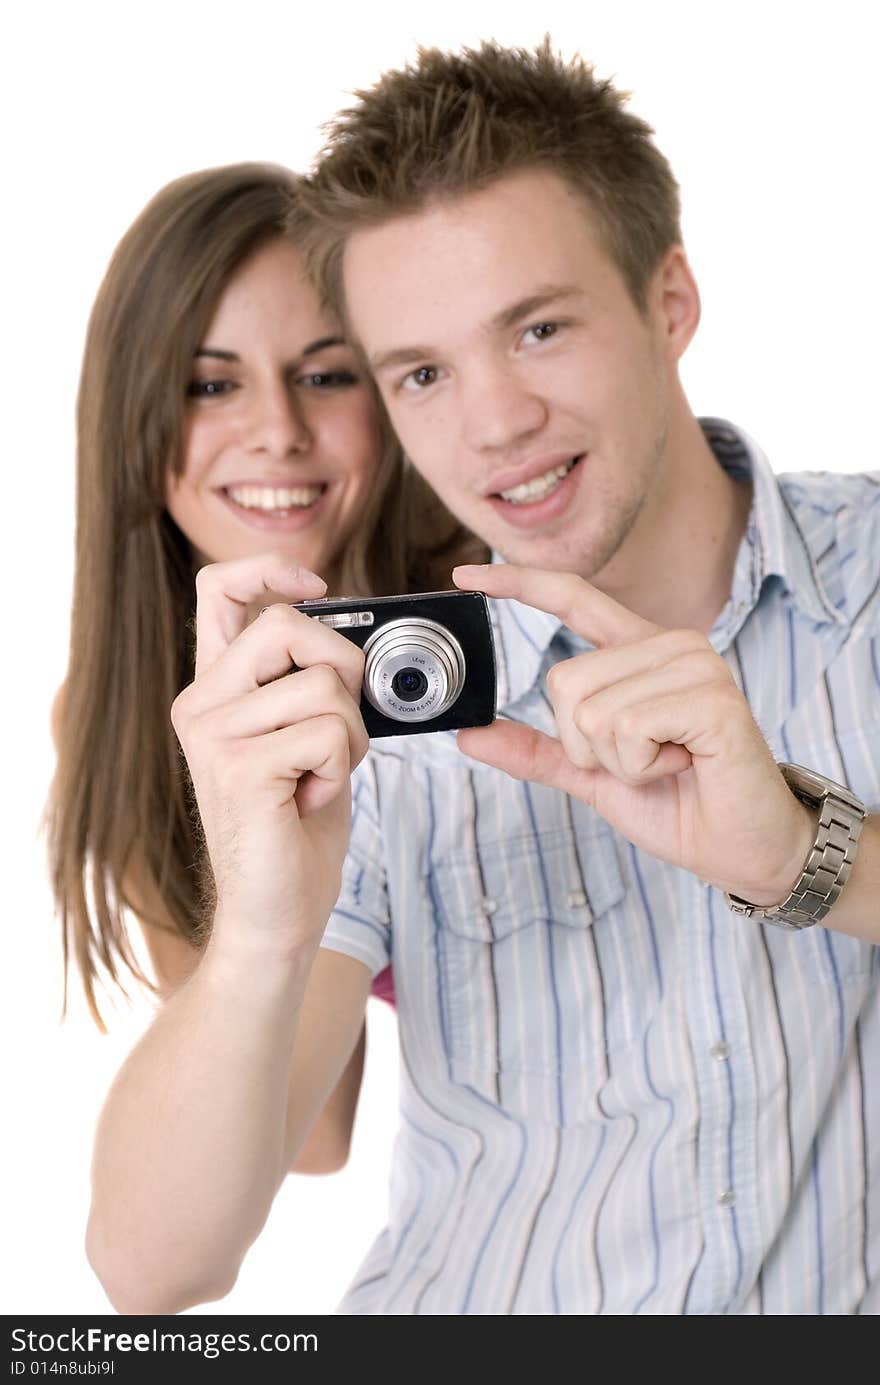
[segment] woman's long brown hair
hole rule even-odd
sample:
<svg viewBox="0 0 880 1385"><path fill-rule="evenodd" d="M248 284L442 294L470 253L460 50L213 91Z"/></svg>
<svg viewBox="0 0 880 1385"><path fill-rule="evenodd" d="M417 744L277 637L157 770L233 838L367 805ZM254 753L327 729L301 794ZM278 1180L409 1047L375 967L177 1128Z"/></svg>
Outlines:
<svg viewBox="0 0 880 1385"><path fill-rule="evenodd" d="M198 945L206 935L211 913L211 879L186 766L170 723L170 704L193 675L194 568L188 543L165 509L165 472L182 468L183 414L194 354L229 276L260 246L283 232L299 180L284 168L265 164L239 164L188 175L166 186L150 202L118 245L96 299L88 327L77 405L77 488L75 565L69 664L57 720L58 760L46 813L50 870L62 931L66 976L75 962L96 1024L104 1028L96 996L97 980L122 986L125 970L145 982L126 932L126 909L161 927L146 901L159 899L182 937ZM448 588L454 562L486 560L486 550L455 521L406 462L388 430L379 477L360 528L342 555L339 592L366 595Z"/></svg>

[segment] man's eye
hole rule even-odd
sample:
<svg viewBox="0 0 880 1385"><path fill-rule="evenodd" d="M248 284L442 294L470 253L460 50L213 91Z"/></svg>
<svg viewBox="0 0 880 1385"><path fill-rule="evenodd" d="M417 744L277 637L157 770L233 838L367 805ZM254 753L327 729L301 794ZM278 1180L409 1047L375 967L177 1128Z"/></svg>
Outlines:
<svg viewBox="0 0 880 1385"><path fill-rule="evenodd" d="M436 382L438 374L437 368L432 366L423 366L409 373L402 382L404 388L411 389L422 389Z"/></svg>
<svg viewBox="0 0 880 1385"><path fill-rule="evenodd" d="M225 394L234 388L232 381L222 380L194 380L188 385L187 396L191 398L211 398Z"/></svg>
<svg viewBox="0 0 880 1385"><path fill-rule="evenodd" d="M542 341L554 336L558 330L558 324L553 322L544 322L535 324L526 330L524 337L532 336L534 340Z"/></svg>

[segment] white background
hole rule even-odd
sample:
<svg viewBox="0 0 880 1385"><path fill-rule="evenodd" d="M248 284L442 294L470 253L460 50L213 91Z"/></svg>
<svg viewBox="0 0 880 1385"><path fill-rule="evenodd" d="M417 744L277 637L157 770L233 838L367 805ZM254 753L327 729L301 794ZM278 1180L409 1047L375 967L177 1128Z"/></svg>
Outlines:
<svg viewBox="0 0 880 1385"><path fill-rule="evenodd" d="M189 170L244 159L268 159L304 169L319 146L319 126L352 91L413 54L417 43L454 47L486 37L530 46L547 30L564 53L579 50L633 94L632 108L651 121L683 187L685 240L704 295L704 322L684 366L694 409L735 418L762 442L776 470L877 468L878 209L877 5L858 0L821 4L742 0L732 4L622 0L517 2L304 4L290 0L27 3L4 20L1 128L4 132L2 364L6 438L4 449L4 896L0 1006L4 1080L2 1312L95 1314L110 1308L82 1253L91 1131L106 1086L151 1013L145 1000L120 1008L109 1038L98 1036L78 1002L60 1025L60 951L37 829L52 766L47 713L65 668L73 535L73 407L86 316L110 252L128 224L159 185ZM397 1082L395 1025L385 1006L370 1004L368 1068L350 1166L332 1179L289 1179L232 1293L209 1313L331 1312L383 1221Z"/></svg>

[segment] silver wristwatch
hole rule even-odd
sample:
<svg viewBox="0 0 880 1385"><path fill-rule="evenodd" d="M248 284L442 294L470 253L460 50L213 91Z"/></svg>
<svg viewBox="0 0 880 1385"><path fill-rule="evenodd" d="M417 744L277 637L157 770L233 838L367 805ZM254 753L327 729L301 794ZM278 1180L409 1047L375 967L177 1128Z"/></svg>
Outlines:
<svg viewBox="0 0 880 1385"><path fill-rule="evenodd" d="M836 902L850 874L866 810L861 801L846 788L817 773L796 765L780 763L779 768L792 792L807 805L819 810L817 834L801 874L787 898L776 906L760 907L729 893L725 895L728 906L734 913L765 921L790 930L801 930L822 920Z"/></svg>

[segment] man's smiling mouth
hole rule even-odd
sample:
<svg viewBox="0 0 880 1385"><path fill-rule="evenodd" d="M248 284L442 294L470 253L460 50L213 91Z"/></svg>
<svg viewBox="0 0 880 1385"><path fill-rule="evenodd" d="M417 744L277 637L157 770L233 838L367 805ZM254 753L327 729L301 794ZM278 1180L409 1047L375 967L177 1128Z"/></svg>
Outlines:
<svg viewBox="0 0 880 1385"><path fill-rule="evenodd" d="M580 455L555 467L544 474L510 489L496 493L498 497L509 503L517 505L527 505L546 498L555 491L580 459Z"/></svg>

